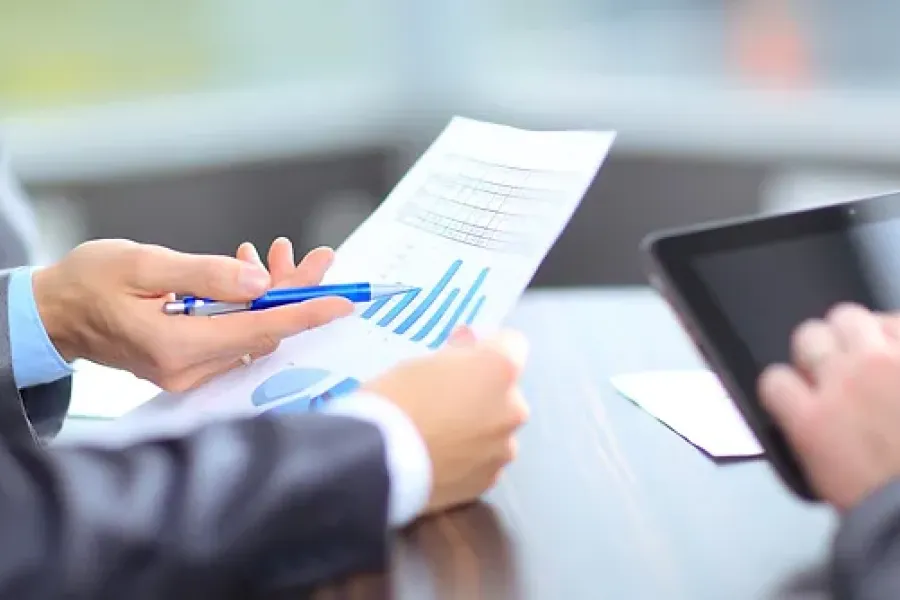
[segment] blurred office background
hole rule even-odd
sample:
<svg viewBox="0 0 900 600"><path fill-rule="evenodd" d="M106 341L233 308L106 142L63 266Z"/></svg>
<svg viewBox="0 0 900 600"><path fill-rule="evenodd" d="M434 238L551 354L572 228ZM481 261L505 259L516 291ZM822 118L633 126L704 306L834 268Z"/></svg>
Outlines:
<svg viewBox="0 0 900 600"><path fill-rule="evenodd" d="M583 204L536 277L535 286L643 283L636 250L640 238L650 230L686 223L844 199L900 187L900 45L894 32L900 5L889 0L167 0L55 0L0 0L0 132L13 164L39 213L45 262L88 237L127 237L193 251L231 253L244 238L264 246L277 235L289 235L300 248L339 243L379 202L454 113L530 128L611 128L620 131L613 152Z"/></svg>

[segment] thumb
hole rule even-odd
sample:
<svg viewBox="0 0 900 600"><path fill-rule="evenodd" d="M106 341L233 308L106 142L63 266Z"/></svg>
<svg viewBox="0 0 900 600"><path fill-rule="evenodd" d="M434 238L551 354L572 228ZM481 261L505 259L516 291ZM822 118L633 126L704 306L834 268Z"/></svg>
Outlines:
<svg viewBox="0 0 900 600"><path fill-rule="evenodd" d="M499 385L505 386L512 385L518 378L524 367L528 352L528 346L526 338L520 333L513 331L503 331L478 344L472 348L473 352L470 357L473 362L473 370L478 371Z"/></svg>
<svg viewBox="0 0 900 600"><path fill-rule="evenodd" d="M265 293L269 289L271 282L270 276L264 268L246 261L224 256L187 254L160 247L149 247L140 262L140 267L134 269L135 285L143 292L153 295L169 293L186 294L234 302L249 301Z"/></svg>
<svg viewBox="0 0 900 600"><path fill-rule="evenodd" d="M472 329L467 326L461 326L454 330L448 341L450 345L460 347L470 346L477 341L477 339Z"/></svg>
<svg viewBox="0 0 900 600"><path fill-rule="evenodd" d="M511 330L505 330L500 332L488 341L489 345L506 357L514 367L517 373L523 370L529 353L529 347L527 339L524 335L517 331Z"/></svg>

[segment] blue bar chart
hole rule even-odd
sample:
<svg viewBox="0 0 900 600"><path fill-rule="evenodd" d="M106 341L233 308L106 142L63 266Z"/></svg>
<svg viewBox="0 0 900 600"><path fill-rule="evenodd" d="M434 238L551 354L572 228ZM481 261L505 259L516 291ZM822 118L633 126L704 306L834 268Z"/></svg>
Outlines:
<svg viewBox="0 0 900 600"><path fill-rule="evenodd" d="M412 302L419 294L421 290L415 289L406 293L396 305L378 321L378 326L383 327L389 326Z"/></svg>
<svg viewBox="0 0 900 600"><path fill-rule="evenodd" d="M409 336L410 341L427 344L429 349L436 349L443 345L458 325L473 325L486 300L486 296L481 292L490 270L484 267L473 280L466 282L456 282L464 265L463 260L454 260L429 289L415 289L398 298L384 298L374 302L361 314L361 318L371 321L381 328L392 328L393 333L400 336Z"/></svg>

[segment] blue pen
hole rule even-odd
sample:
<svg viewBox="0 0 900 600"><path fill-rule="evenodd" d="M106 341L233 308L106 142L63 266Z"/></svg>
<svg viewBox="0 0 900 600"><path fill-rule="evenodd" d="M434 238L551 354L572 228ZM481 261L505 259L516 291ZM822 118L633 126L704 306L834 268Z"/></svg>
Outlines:
<svg viewBox="0 0 900 600"><path fill-rule="evenodd" d="M312 287L273 289L255 300L244 303L223 302L210 299L188 296L174 302L169 302L164 305L164 313L171 315L211 316L236 312L262 310L290 304L294 304L321 297L343 297L355 303L369 302L377 298L405 293L417 288L396 284L348 283L316 286Z"/></svg>

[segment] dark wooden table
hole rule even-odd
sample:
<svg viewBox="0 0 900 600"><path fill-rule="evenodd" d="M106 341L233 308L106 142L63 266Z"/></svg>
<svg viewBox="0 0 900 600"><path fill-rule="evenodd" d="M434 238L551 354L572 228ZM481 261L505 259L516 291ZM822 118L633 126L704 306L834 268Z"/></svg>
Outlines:
<svg viewBox="0 0 900 600"><path fill-rule="evenodd" d="M763 460L718 465L659 422L613 391L608 381L613 374L644 369L697 367L703 365L669 311L652 292L643 289L598 291L529 293L509 321L528 334L533 350L522 382L532 408L531 422L522 430L520 457L484 502L416 524L397 539L390 573L356 576L317 591L315 598L486 599L568 600L587 599L698 599L821 598L821 567L826 563L835 521L830 511L794 500ZM278 598L297 597L287 591Z"/></svg>

